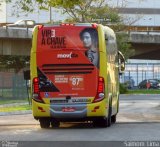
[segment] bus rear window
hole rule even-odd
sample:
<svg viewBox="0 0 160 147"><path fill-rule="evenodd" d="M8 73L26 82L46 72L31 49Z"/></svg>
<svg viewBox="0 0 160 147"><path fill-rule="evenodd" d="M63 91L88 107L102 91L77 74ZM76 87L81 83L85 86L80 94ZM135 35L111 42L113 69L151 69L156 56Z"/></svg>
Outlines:
<svg viewBox="0 0 160 147"><path fill-rule="evenodd" d="M99 62L98 43L98 33L96 29L96 28L80 26L60 26L58 27L44 27L40 29L39 28L38 35L37 50L38 52L42 52L55 51L55 54L58 50L59 54L56 56L59 57L64 56L69 58L72 51L68 53L62 51L72 50L81 51L83 51L84 56L88 57L88 58L94 65L98 67Z"/></svg>
<svg viewBox="0 0 160 147"><path fill-rule="evenodd" d="M92 52L93 51L97 50L98 46L98 34L96 29L95 28L81 27L70 26L64 27L66 26L63 26L59 27L44 27L41 29L39 29L38 36L37 52L38 51L47 50L60 49L60 50L64 49L68 49L85 50L91 48L92 48Z"/></svg>

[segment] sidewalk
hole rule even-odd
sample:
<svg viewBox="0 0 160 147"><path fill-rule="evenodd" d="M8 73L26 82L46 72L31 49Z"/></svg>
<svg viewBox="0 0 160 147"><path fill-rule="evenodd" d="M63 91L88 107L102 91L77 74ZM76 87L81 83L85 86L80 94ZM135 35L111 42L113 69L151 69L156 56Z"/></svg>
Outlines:
<svg viewBox="0 0 160 147"><path fill-rule="evenodd" d="M22 125L39 125L39 121L35 120L32 114L22 114L22 113L19 115L8 115L0 116L0 126L4 126L8 125L6 126Z"/></svg>

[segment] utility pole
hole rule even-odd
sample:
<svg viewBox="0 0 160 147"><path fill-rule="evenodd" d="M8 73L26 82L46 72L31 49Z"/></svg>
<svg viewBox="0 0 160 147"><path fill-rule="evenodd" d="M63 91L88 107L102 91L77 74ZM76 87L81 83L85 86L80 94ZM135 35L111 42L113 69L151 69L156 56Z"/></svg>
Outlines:
<svg viewBox="0 0 160 147"><path fill-rule="evenodd" d="M52 9L51 5L49 9L50 19L50 23L52 23Z"/></svg>

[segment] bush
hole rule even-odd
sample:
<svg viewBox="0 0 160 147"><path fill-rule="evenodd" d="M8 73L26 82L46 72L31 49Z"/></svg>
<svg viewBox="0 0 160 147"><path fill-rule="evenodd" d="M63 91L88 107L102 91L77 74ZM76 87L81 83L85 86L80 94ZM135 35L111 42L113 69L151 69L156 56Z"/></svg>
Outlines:
<svg viewBox="0 0 160 147"><path fill-rule="evenodd" d="M128 92L127 88L125 84L121 84L120 82L119 88L120 94L124 94Z"/></svg>

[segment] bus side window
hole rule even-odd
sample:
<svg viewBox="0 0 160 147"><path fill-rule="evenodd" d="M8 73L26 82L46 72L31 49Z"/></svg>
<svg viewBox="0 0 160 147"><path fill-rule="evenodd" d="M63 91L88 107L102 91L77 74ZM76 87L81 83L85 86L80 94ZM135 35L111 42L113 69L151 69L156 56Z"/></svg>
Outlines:
<svg viewBox="0 0 160 147"><path fill-rule="evenodd" d="M124 72L125 68L125 59L123 55L120 51L118 51L118 55L119 63L119 73L122 74Z"/></svg>
<svg viewBox="0 0 160 147"><path fill-rule="evenodd" d="M109 64L110 63L115 64L116 61L117 47L115 38L109 34L107 34L109 35L105 34L106 49L106 51Z"/></svg>
<svg viewBox="0 0 160 147"><path fill-rule="evenodd" d="M107 34L105 32L105 38L106 50L106 54L108 61L109 64L111 61L110 47L109 39Z"/></svg>

